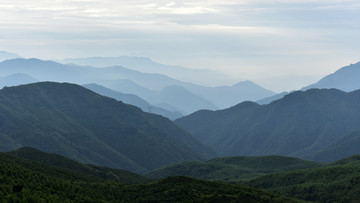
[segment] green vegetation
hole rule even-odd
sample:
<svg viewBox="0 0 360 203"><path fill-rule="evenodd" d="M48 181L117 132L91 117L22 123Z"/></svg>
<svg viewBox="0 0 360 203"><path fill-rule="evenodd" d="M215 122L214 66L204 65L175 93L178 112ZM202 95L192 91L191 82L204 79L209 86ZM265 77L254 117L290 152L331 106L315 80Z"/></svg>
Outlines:
<svg viewBox="0 0 360 203"><path fill-rule="evenodd" d="M113 180L120 183L132 184L139 183L146 183L152 180L128 171L97 166L84 164L77 162L62 156L56 154L46 153L33 148L28 147L24 147L10 152L6 152L6 154L18 157L23 159L30 160L42 165L42 167L49 166L61 171L79 174L83 176L95 177L100 179L107 180Z"/></svg>
<svg viewBox="0 0 360 203"><path fill-rule="evenodd" d="M204 146L185 131L173 124L170 120L158 115L145 113L138 108L95 93L78 85L63 83L44 82L32 84L5 88L0 91L0 151L9 151L24 146L29 146L47 152L56 153L80 162L108 167L128 170L141 173L170 164L187 160L204 160L215 155L212 150Z"/></svg>
<svg viewBox="0 0 360 203"><path fill-rule="evenodd" d="M360 156L354 156L349 158L332 163L326 166L309 169L299 170L288 172L277 173L263 176L250 181L246 184L250 186L267 190L271 192L279 193L283 195L308 201L331 202L357 202L360 198Z"/></svg>
<svg viewBox="0 0 360 203"><path fill-rule="evenodd" d="M208 180L215 180L229 182L245 181L262 175L277 172L288 171L292 170L310 168L321 166L321 164L315 162L302 160L296 158L277 156L251 157L240 157L233 157L217 158L203 162L185 162L158 169L147 174L146 176L159 179L171 176L186 176L199 179Z"/></svg>
<svg viewBox="0 0 360 203"><path fill-rule="evenodd" d="M76 165L74 162L58 156L42 154L43 159L47 159L42 163L49 163L58 167L47 165L3 153L0 153L0 199L4 202L297 202L297 201L278 195L245 186L240 186L221 183L202 181L184 177L171 177L157 182L132 185L124 184L116 180L105 178L90 174L84 165L80 164ZM21 155L24 152L37 153L41 153L32 149L26 148L11 154ZM53 163L58 157L60 163ZM38 154L36 160L41 160ZM77 166L80 170L75 170ZM123 173L122 170L117 173Z"/></svg>
<svg viewBox="0 0 360 203"><path fill-rule="evenodd" d="M175 123L185 129L204 144L210 146L221 156L232 156L236 155L255 156L272 155L274 154L308 159L338 142L345 135L349 133L360 129L360 90L348 93L334 89L312 89L305 92L299 91L288 94L283 98L266 105L261 105L251 102L244 102L228 109L216 111L203 110L176 120ZM353 147L348 148L354 140L359 144L358 137L354 136L346 143L344 142L341 148L343 151L337 159L346 157L354 153L353 149L357 149L355 153L359 153L356 143Z"/></svg>

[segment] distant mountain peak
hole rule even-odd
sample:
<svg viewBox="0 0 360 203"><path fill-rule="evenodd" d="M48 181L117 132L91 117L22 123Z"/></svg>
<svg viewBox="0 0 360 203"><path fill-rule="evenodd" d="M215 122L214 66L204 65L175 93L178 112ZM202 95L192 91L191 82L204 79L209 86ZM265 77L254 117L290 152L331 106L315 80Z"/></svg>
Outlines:
<svg viewBox="0 0 360 203"><path fill-rule="evenodd" d="M357 63L348 65L348 66L343 67L335 72L324 77L316 83L312 84L301 89L305 90L313 88L334 88L349 92L358 89L360 89L360 62Z"/></svg>

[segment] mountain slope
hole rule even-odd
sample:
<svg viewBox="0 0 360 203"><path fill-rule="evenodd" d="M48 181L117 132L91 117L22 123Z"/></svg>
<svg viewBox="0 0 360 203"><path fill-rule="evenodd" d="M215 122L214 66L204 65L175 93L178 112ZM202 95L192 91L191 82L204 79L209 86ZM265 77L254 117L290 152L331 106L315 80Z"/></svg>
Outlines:
<svg viewBox="0 0 360 203"><path fill-rule="evenodd" d="M324 202L357 202L360 198L360 164L359 157L354 158L350 157L343 161L341 160L326 166L309 169L278 173L271 174L260 177L246 183L250 186L272 191L284 195L309 201Z"/></svg>
<svg viewBox="0 0 360 203"><path fill-rule="evenodd" d="M145 176L153 178L164 178L170 176L186 176L199 179L223 181L228 182L235 182L242 181L269 173L279 172L316 167L321 166L321 164L290 157L272 156L267 156L263 157L231 157L217 158L202 162L195 162L195 161L176 164L152 171Z"/></svg>
<svg viewBox="0 0 360 203"><path fill-rule="evenodd" d="M335 161L348 156L356 154L360 154L360 131L358 130L359 131L354 131L347 134L343 136L333 144L321 151L310 157L313 160L315 160L323 162L330 162Z"/></svg>
<svg viewBox="0 0 360 203"><path fill-rule="evenodd" d="M303 88L302 90L306 90L312 88L334 88L349 92L355 90L360 89L360 62L357 62L359 63L349 65L342 68L338 70L332 74L326 76L316 83Z"/></svg>
<svg viewBox="0 0 360 203"><path fill-rule="evenodd" d="M101 95L110 97L123 102L127 104L133 105L138 107L145 112L148 112L158 114L173 120L182 116L183 115L178 112L171 112L156 106L154 106L148 103L148 102L137 96L132 94L124 94L102 86L101 85L93 84L84 84L86 85L82 85L82 86L95 92Z"/></svg>
<svg viewBox="0 0 360 203"><path fill-rule="evenodd" d="M213 148L222 156L235 155L270 155L275 154L289 156L295 156L301 158L307 157L321 151L335 142L342 136L349 132L360 128L360 91L356 91L348 93L333 89L325 90L312 89L305 92L299 91L287 95L282 99L273 102L267 105L260 105L250 102L245 102L231 108L219 111L200 111L176 120L175 123L187 130L203 143Z"/></svg>
<svg viewBox="0 0 360 203"><path fill-rule="evenodd" d="M56 154L51 154L43 152L33 148L27 147L23 147L16 150L8 152L5 152L5 154L18 157L22 159L30 160L39 164L44 167L52 167L59 171L66 173L73 174L70 176L76 176L72 172L86 178L87 177L95 179L104 180L112 180L123 184L127 184L146 183L152 180L128 171L116 169L107 168L98 166L82 164L72 160Z"/></svg>
<svg viewBox="0 0 360 203"><path fill-rule="evenodd" d="M142 112L139 108L124 104L113 99L99 95L78 85L62 83L45 82L6 88L0 91L0 117L1 121L0 136L0 150L6 151L23 146L30 146L45 151L59 154L81 162L141 172L157 168L169 164L186 160L201 160L214 155L212 151L203 146L190 135L176 126L169 120L161 116Z"/></svg>

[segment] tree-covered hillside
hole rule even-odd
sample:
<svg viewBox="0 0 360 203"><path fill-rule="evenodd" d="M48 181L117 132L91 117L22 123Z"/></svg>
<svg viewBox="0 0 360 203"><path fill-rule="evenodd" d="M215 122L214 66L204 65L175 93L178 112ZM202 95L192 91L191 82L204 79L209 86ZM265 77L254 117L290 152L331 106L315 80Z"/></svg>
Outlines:
<svg viewBox="0 0 360 203"><path fill-rule="evenodd" d="M286 172L267 175L257 178L248 182L249 186L255 187L278 193L287 196L301 199L309 201L328 202L357 202L360 198L360 160L358 156L341 160L323 167Z"/></svg>
<svg viewBox="0 0 360 203"><path fill-rule="evenodd" d="M61 168L51 166L28 160L4 153L0 153L0 199L5 202L270 202L298 202L288 198L248 187L219 183L196 180L184 177L171 177L157 182L133 185L124 184L115 180L102 178L88 174L82 170L76 171L73 170L74 163L70 163L70 170L65 169L63 163L70 161L57 156L42 153L42 157L51 159L60 158ZM32 149L26 148L19 151L10 153L19 155L26 151L35 151Z"/></svg>
<svg viewBox="0 0 360 203"><path fill-rule="evenodd" d="M263 157L231 157L217 158L202 162L197 162L193 161L176 164L155 170L147 174L146 176L158 179L173 176L186 176L199 179L208 180L214 180L226 182L234 182L245 181L265 174L309 168L319 167L321 164L315 162L298 159L297 158L277 156L265 156Z"/></svg>

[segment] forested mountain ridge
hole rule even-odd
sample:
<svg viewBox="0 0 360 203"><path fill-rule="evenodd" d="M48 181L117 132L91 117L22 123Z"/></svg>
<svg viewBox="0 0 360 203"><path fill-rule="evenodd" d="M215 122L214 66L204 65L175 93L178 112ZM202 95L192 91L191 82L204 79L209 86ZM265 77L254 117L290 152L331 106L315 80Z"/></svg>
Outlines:
<svg viewBox="0 0 360 203"><path fill-rule="evenodd" d="M195 113L176 120L175 123L187 130L203 143L208 145L217 151L221 156L236 155L245 155L249 156L260 155L270 155L274 154L304 158L319 152L334 143L341 137L347 133L359 129L360 123L360 90L348 93L333 89L312 89L304 92L300 91L294 92L287 95L283 98L266 105L261 105L251 102L245 102L225 110L215 111L199 111Z"/></svg>
<svg viewBox="0 0 360 203"><path fill-rule="evenodd" d="M9 202L147 202L151 201L158 202L230 202L234 201L239 202L299 202L299 201L253 188L228 184L196 180L185 177L173 177L150 183L134 184L130 184L126 181L121 181L125 179L132 181L143 181L148 182L147 179L135 174L129 172L89 166L74 162L58 155L47 154L34 149L27 148L23 148L14 152L4 153L0 153L0 197L2 201ZM29 155L23 153L29 153L36 156L37 161L30 161L34 157L20 158ZM45 161L42 159L50 159Z"/></svg>
<svg viewBox="0 0 360 203"><path fill-rule="evenodd" d="M59 154L81 162L141 172L157 168L168 164L186 160L202 160L214 156L214 152L201 144L185 131L176 126L169 119L153 114L145 113L138 108L95 93L78 85L63 83L44 82L5 88L0 91L0 118L1 122L0 135L0 150L6 151L24 146L30 146L45 151Z"/></svg>

